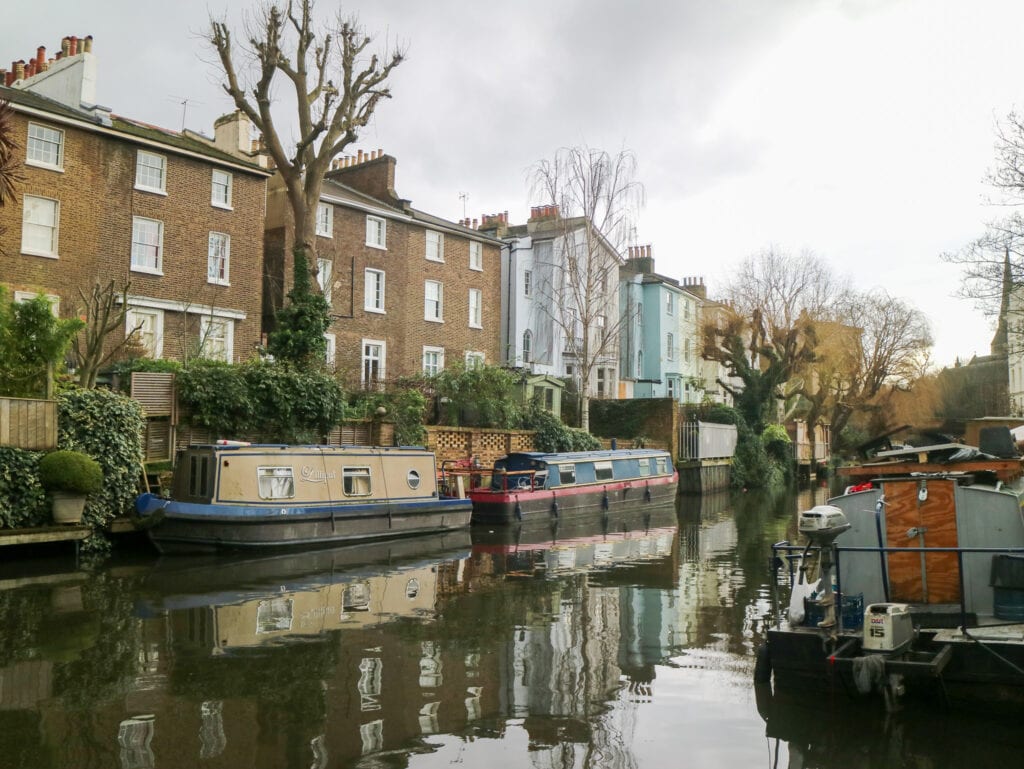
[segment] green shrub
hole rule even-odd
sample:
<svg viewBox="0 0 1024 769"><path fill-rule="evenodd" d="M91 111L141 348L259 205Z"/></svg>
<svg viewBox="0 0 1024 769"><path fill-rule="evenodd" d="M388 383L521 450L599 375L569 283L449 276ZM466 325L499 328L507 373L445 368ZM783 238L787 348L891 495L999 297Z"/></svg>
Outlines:
<svg viewBox="0 0 1024 769"><path fill-rule="evenodd" d="M45 492L39 480L38 465L43 453L7 447L0 447L0 528L14 528L46 525L50 518Z"/></svg>
<svg viewBox="0 0 1024 769"><path fill-rule="evenodd" d="M442 424L457 426L463 425L490 428L511 428L520 422L520 408L513 396L516 385L516 376L506 369L496 366L479 365L467 368L464 364L457 362L445 369L432 379L437 394L443 405Z"/></svg>
<svg viewBox="0 0 1024 769"><path fill-rule="evenodd" d="M102 491L89 497L83 516L83 523L98 531L103 529L112 518L129 514L138 493L138 485L143 461L142 434L144 424L142 410L138 403L122 395L106 390L70 390L59 395L59 448L86 453L99 463L104 479ZM107 547L106 539L94 535L84 542L86 549L103 549Z"/></svg>
<svg viewBox="0 0 1024 769"><path fill-rule="evenodd" d="M179 401L186 410L188 422L194 426L206 428L222 438L256 437L263 440L291 443L317 442L344 418L344 395L338 382L325 372L313 369L302 369L272 361L258 360L238 365L197 359L179 373L178 380Z"/></svg>
<svg viewBox="0 0 1024 769"><path fill-rule="evenodd" d="M42 485L46 490L76 494L89 495L97 492L103 487L103 473L98 463L90 457L80 452L67 450L58 450L46 454L39 462L39 477Z"/></svg>
<svg viewBox="0 0 1024 769"><path fill-rule="evenodd" d="M601 444L598 439L581 429L568 427L552 414L541 407L533 404L525 413L522 425L524 429L530 429L535 431L534 441L536 450L546 452L582 451L601 449Z"/></svg>

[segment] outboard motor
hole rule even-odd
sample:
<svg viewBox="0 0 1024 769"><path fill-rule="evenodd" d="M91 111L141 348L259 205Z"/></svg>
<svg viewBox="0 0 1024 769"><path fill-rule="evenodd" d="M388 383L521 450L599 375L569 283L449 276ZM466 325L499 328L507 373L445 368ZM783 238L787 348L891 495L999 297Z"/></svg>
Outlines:
<svg viewBox="0 0 1024 769"><path fill-rule="evenodd" d="M803 584L810 584L808 558L809 552L813 547L817 552L816 572L822 585L819 596L813 599L814 603L822 608L824 612L823 619L817 623L820 628L830 630L834 629L836 625L835 599L832 587L833 546L836 538L851 527L844 512L839 507L828 505L818 505L800 514L798 522L798 529L808 540L801 562Z"/></svg>

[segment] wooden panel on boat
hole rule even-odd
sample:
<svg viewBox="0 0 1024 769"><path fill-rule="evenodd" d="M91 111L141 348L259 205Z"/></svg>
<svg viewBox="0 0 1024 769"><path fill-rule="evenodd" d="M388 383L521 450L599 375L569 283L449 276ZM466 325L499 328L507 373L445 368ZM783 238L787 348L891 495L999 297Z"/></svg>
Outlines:
<svg viewBox="0 0 1024 769"><path fill-rule="evenodd" d="M954 498L955 481L944 479L904 479L884 483L886 538L889 547L958 547ZM888 560L890 599L894 601L933 603L950 603L959 601L959 583L955 553L926 554L922 570L922 554L916 553L890 553ZM908 531L924 529L923 538L919 536L908 537Z"/></svg>

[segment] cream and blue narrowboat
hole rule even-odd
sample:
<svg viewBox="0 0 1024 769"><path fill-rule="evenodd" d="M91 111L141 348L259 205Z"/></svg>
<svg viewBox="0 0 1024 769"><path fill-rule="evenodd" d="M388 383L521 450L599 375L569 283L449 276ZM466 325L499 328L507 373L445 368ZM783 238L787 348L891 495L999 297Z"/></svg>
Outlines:
<svg viewBox="0 0 1024 769"><path fill-rule="evenodd" d="M614 449L597 451L554 453L528 452L511 453L494 463L490 485L470 489L468 493L473 505L473 523L510 523L541 518L563 518L616 509L626 506L674 506L678 482L678 474L667 451L652 449Z"/></svg>
<svg viewBox="0 0 1024 769"><path fill-rule="evenodd" d="M471 501L439 495L434 454L422 448L347 447L274 445L254 445L226 442L219 444L188 447L179 454L169 498L146 493L135 502L141 523L160 552L317 546L447 531L470 525Z"/></svg>

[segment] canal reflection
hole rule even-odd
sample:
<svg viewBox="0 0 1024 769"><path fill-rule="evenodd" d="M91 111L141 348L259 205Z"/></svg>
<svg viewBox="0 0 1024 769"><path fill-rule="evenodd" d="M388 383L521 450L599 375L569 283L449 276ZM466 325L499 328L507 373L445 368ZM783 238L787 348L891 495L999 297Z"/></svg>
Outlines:
<svg viewBox="0 0 1024 769"><path fill-rule="evenodd" d="M753 652L762 641L770 605L768 545L795 536L796 511L824 501L824 490L801 496L718 495L680 499L678 510L622 509L586 520L515 527L486 527L440 536L269 557L124 558L95 574L62 562L25 561L0 565L0 767L120 767L128 769L195 767L442 767L454 762L487 767L640 767L679 764L697 766L961 766L1018 755L1024 741L1012 731L932 713L926 721L943 734L939 751L917 715L840 709L833 703L781 702L752 686ZM979 745L982 733L999 735L991 746Z"/></svg>

